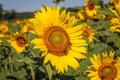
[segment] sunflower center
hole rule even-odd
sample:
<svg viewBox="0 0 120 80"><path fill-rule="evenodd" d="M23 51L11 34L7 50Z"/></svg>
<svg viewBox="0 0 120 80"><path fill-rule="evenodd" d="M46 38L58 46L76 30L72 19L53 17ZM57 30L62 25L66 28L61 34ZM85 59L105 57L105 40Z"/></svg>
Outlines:
<svg viewBox="0 0 120 80"><path fill-rule="evenodd" d="M91 1L89 1L88 6L89 10L93 10L94 8L95 7L93 2Z"/></svg>
<svg viewBox="0 0 120 80"><path fill-rule="evenodd" d="M27 29L27 33L28 32L33 29L32 28L32 27L29 26Z"/></svg>
<svg viewBox="0 0 120 80"><path fill-rule="evenodd" d="M67 34L64 30L63 28L55 26L49 28L45 31L44 36L45 45L47 46L49 52L55 55L60 56L66 55L70 47L69 38Z"/></svg>
<svg viewBox="0 0 120 80"><path fill-rule="evenodd" d="M4 27L3 26L3 31L6 31L8 29Z"/></svg>
<svg viewBox="0 0 120 80"><path fill-rule="evenodd" d="M52 33L50 37L50 41L55 47L59 47L63 45L64 45L64 36L60 31L56 31Z"/></svg>
<svg viewBox="0 0 120 80"><path fill-rule="evenodd" d="M119 3L119 0L113 0L113 2L115 5Z"/></svg>
<svg viewBox="0 0 120 80"><path fill-rule="evenodd" d="M115 28L117 29L115 30L120 30L120 26L119 26Z"/></svg>
<svg viewBox="0 0 120 80"><path fill-rule="evenodd" d="M84 28L83 31L82 35L85 39L86 38L90 36L90 29L86 28Z"/></svg>
<svg viewBox="0 0 120 80"><path fill-rule="evenodd" d="M114 79L116 76L117 72L116 67L112 64L109 63L101 65L98 71L98 73L99 77L103 80L114 80Z"/></svg>
<svg viewBox="0 0 120 80"><path fill-rule="evenodd" d="M24 37L20 36L16 38L16 42L19 47L24 47L26 44L26 39Z"/></svg>
<svg viewBox="0 0 120 80"><path fill-rule="evenodd" d="M4 33L8 31L8 28L4 26L4 27L1 28L2 32L4 32Z"/></svg>

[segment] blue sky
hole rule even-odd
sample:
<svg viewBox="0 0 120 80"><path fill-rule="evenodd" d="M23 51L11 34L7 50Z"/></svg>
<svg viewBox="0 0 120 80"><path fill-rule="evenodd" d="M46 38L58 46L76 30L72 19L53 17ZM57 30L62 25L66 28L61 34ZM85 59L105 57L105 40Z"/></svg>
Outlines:
<svg viewBox="0 0 120 80"><path fill-rule="evenodd" d="M55 4L51 2L54 0L0 0L0 4L4 5L3 6L3 9L6 10L12 10L12 9L16 11L17 12L31 11L35 11L40 9L40 6L45 5L51 6L55 6ZM61 6L67 7L65 8L69 7L80 6L85 4L85 0L64 0L66 1L59 4ZM105 0L107 2L110 0Z"/></svg>

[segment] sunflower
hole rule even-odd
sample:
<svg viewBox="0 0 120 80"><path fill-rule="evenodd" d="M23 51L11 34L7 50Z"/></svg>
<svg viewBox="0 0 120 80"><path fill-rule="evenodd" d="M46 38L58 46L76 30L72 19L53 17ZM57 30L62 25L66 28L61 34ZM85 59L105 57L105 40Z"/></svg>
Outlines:
<svg viewBox="0 0 120 80"><path fill-rule="evenodd" d="M37 34L38 36L39 37L35 39L32 41L35 45L36 44L34 48L40 48L40 49L42 52L42 56L44 56L44 64L49 63L51 63L52 66L55 67L58 73L63 73L68 70L68 66L73 67L71 68L77 69L79 67L79 63L77 59L83 59L87 57L81 53L87 53L87 50L85 46L87 46L86 42L83 38L82 40L82 36L80 36L82 32L80 27L78 26L80 25L74 26L76 22L76 21L74 16L71 17L69 12L67 13L66 14L66 10L60 11L59 7L56 7L52 8L47 6L44 8L45 7L41 7L41 11L36 13L35 14L35 18L30 19L30 20L33 24L34 27L33 28Z"/></svg>
<svg viewBox="0 0 120 80"><path fill-rule="evenodd" d="M84 39L85 38L88 38L89 40L89 42L93 42L94 39L95 41L95 32L92 28L92 26L91 28L88 24L84 23L80 25L80 26L83 31L82 35Z"/></svg>
<svg viewBox="0 0 120 80"><path fill-rule="evenodd" d="M91 57L90 60L92 64L93 65L89 66L87 72L88 72L90 73L86 76L90 78L90 80L120 80L120 58L116 58L115 60L114 56L115 52L110 51L109 55L108 53L103 53L103 57L101 58L99 54L97 55L94 54L92 59Z"/></svg>
<svg viewBox="0 0 120 80"><path fill-rule="evenodd" d="M29 23L27 23L27 24L23 26L22 30L24 33L27 32L32 32L33 30L32 25Z"/></svg>
<svg viewBox="0 0 120 80"><path fill-rule="evenodd" d="M9 28L8 30L8 27L6 23L2 23L1 25L0 23L0 32L1 30L3 34L4 33L8 32Z"/></svg>
<svg viewBox="0 0 120 80"><path fill-rule="evenodd" d="M87 15L92 18L95 16L96 16L97 12L97 9L101 8L100 7L100 6L96 4L91 0L86 0L85 9L87 10L85 10Z"/></svg>
<svg viewBox="0 0 120 80"><path fill-rule="evenodd" d="M0 28L0 32L1 30L0 37L1 38L3 38L7 40L10 35L9 36L10 32L10 31L8 27L8 21L3 21L2 23L1 21Z"/></svg>
<svg viewBox="0 0 120 80"><path fill-rule="evenodd" d="M85 21L86 17L85 10L81 9L75 14L76 19Z"/></svg>
<svg viewBox="0 0 120 80"><path fill-rule="evenodd" d="M110 0L110 3L113 3L115 8L118 10L120 10L120 0Z"/></svg>
<svg viewBox="0 0 120 80"><path fill-rule="evenodd" d="M15 49L16 49L16 50L18 53L19 54L23 52L27 46L28 44L26 37L27 36L21 33L15 32L17 33L14 33L10 40L7 42L10 42L11 46Z"/></svg>
<svg viewBox="0 0 120 80"><path fill-rule="evenodd" d="M18 19L14 22L17 24L21 24L21 20Z"/></svg>
<svg viewBox="0 0 120 80"><path fill-rule="evenodd" d="M28 21L27 21L22 25L21 26L22 32L24 33L28 33L29 32L35 34L35 32L34 32L32 24Z"/></svg>
<svg viewBox="0 0 120 80"><path fill-rule="evenodd" d="M111 22L110 29L112 32L116 32L120 33L120 12L116 10L114 10L110 8L110 10L114 13L115 17L114 17L109 21Z"/></svg>
<svg viewBox="0 0 120 80"><path fill-rule="evenodd" d="M114 18L111 20L111 24L110 29L112 32L116 32L120 33L120 19L118 18Z"/></svg>

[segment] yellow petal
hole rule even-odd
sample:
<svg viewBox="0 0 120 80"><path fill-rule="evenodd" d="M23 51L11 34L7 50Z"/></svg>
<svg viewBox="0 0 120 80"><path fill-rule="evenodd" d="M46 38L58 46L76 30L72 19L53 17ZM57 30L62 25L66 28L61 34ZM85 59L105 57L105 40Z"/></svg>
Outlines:
<svg viewBox="0 0 120 80"><path fill-rule="evenodd" d="M83 53L86 53L87 51L88 50L84 47L79 47L71 46L71 50Z"/></svg>
<svg viewBox="0 0 120 80"><path fill-rule="evenodd" d="M68 54L68 55L78 59L82 59L86 58L86 56L78 52L70 50Z"/></svg>

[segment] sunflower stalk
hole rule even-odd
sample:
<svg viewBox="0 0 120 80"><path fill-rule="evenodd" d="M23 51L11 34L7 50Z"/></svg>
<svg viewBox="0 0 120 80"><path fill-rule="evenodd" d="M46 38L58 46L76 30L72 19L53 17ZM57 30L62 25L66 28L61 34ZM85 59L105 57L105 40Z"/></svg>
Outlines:
<svg viewBox="0 0 120 80"><path fill-rule="evenodd" d="M45 64L45 70L46 68L47 75L49 79L49 80L53 80L52 75L53 77L53 71L50 65L51 64L47 64L46 66Z"/></svg>
<svg viewBox="0 0 120 80"><path fill-rule="evenodd" d="M37 57L32 51L31 53L33 57Z"/></svg>
<svg viewBox="0 0 120 80"><path fill-rule="evenodd" d="M10 71L12 74L13 70L13 66L11 62L12 62L12 61L10 54L8 59L10 64Z"/></svg>
<svg viewBox="0 0 120 80"><path fill-rule="evenodd" d="M30 64L29 67L31 72L32 80L35 80L35 75L33 69L33 68Z"/></svg>
<svg viewBox="0 0 120 80"><path fill-rule="evenodd" d="M8 66L7 61L4 66L6 73L9 74L8 67L7 68L7 64Z"/></svg>

